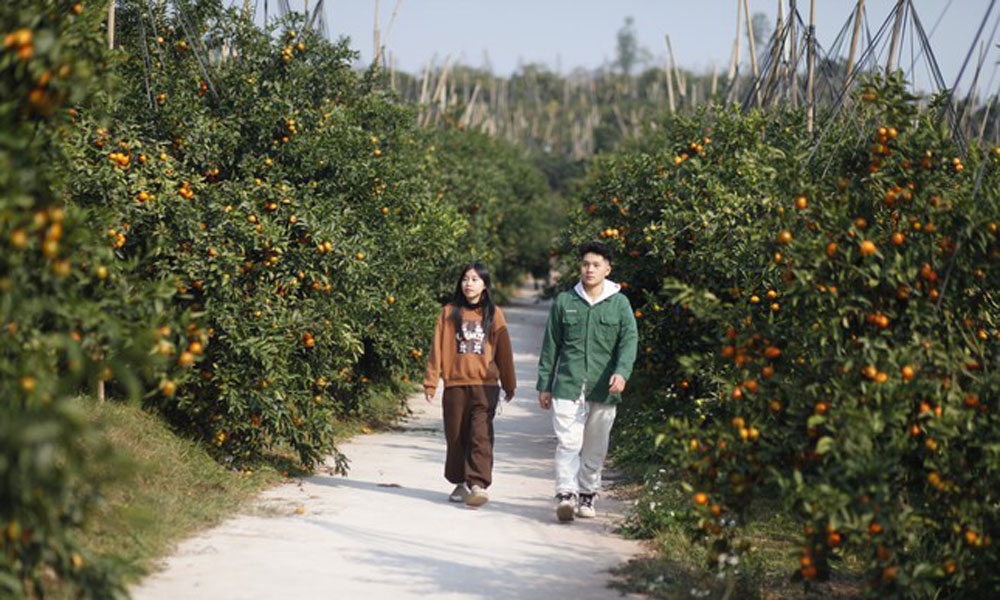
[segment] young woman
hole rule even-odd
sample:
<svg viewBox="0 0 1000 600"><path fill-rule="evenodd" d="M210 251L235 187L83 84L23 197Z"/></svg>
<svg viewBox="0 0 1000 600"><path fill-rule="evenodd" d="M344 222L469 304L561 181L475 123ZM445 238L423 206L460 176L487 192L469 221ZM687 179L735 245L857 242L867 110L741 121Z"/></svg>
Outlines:
<svg viewBox="0 0 1000 600"><path fill-rule="evenodd" d="M447 445L445 478L456 486L448 499L453 502L464 502L470 506L480 506L488 501L486 490L491 485L494 435L493 422L499 398L498 378L508 402L513 398L516 382L511 344L503 312L494 303L490 294L490 274L483 264L475 262L463 266L451 302L443 307L438 319L429 355L424 384L426 401L431 402L436 392L439 378L444 379L443 408L444 427Z"/></svg>

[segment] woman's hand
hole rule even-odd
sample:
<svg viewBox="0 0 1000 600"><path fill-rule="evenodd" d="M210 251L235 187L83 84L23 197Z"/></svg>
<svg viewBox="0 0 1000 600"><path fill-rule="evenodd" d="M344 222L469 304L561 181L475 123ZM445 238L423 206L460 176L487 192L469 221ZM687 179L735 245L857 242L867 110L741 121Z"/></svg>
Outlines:
<svg viewBox="0 0 1000 600"><path fill-rule="evenodd" d="M425 400L429 403L433 403L434 393L430 392L429 392L425 390Z"/></svg>

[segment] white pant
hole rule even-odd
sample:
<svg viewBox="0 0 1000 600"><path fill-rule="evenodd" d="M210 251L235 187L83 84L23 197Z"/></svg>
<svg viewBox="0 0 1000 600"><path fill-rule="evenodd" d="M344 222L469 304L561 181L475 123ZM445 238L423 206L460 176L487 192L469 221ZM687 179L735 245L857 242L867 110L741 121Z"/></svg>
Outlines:
<svg viewBox="0 0 1000 600"><path fill-rule="evenodd" d="M556 493L595 493L600 489L603 464L608 450L609 436L616 414L616 405L585 401L582 394L578 400L555 398L552 404L553 427L558 440L557 448L555 453Z"/></svg>

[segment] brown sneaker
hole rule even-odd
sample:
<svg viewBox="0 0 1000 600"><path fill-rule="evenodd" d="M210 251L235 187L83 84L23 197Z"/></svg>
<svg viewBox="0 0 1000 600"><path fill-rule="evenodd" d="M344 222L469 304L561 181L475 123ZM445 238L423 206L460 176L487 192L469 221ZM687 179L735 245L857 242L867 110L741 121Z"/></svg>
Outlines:
<svg viewBox="0 0 1000 600"><path fill-rule="evenodd" d="M478 485L472 485L469 493L465 500L466 505L474 507L480 507L488 501L488 495L484 489Z"/></svg>

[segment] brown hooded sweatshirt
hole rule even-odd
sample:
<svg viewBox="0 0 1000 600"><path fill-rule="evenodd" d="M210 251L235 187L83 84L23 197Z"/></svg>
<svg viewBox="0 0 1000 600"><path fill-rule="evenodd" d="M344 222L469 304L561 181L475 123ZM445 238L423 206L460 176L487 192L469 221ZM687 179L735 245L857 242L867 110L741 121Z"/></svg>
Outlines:
<svg viewBox="0 0 1000 600"><path fill-rule="evenodd" d="M463 307L461 331L457 329L452 316L453 304L444 306L439 316L430 350L424 383L425 392L434 395L439 377L443 379L446 387L473 385L497 385L498 377L507 396L513 395L516 385L516 379L511 344L504 315L500 308L496 307L491 330L487 337L482 330L482 309L470 310Z"/></svg>

